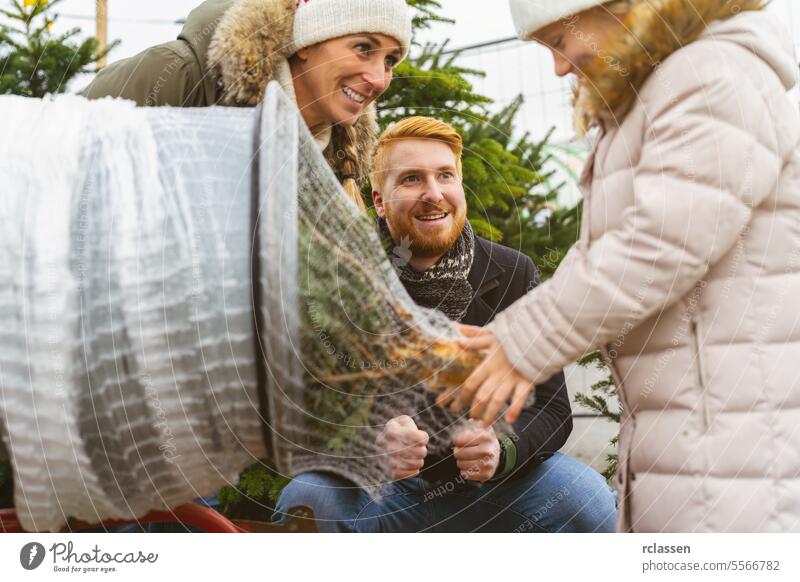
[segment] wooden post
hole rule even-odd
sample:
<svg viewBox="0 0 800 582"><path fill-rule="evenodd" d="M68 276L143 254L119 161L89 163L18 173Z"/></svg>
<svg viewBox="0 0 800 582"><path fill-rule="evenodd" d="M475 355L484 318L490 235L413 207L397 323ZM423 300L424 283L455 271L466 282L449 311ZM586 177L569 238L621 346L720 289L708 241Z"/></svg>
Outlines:
<svg viewBox="0 0 800 582"><path fill-rule="evenodd" d="M96 37L98 45L98 52L106 51L108 44L108 29L107 25L108 21L107 8L107 0L96 0ZM97 64L98 70L106 66L107 62L106 57L103 57Z"/></svg>

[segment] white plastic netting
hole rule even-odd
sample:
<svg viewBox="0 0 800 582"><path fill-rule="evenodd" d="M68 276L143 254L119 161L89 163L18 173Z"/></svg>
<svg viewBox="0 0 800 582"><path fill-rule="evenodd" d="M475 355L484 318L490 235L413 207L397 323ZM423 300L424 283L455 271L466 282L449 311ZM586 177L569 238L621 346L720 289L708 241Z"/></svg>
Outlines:
<svg viewBox="0 0 800 582"><path fill-rule="evenodd" d="M15 503L22 526L31 531L57 530L71 517L91 522L112 518L134 519L156 509L167 509L236 482L241 469L268 457L289 476L308 470L329 470L345 476L374 493L389 479L388 467L374 440L388 419L409 413L431 436L431 452L446 454L456 417L434 407L427 386L458 383L476 362L463 359L454 342L454 331L444 315L417 307L404 291L379 242L372 221L347 200L293 105L273 83L260 109L138 109L128 102L65 97L43 100L0 97L4 130L0 138L0 433L13 465Z"/></svg>
<svg viewBox="0 0 800 582"><path fill-rule="evenodd" d="M5 129L0 140L0 174L3 183L0 306L0 406L4 437L14 468L15 502L22 525L29 530L57 529L70 517L95 522L104 518L138 518L152 509L166 509L235 481L240 470L265 454L256 403L249 266L250 183L252 113L233 110L195 111L143 110L123 101L88 102L74 96L49 100L1 99Z"/></svg>

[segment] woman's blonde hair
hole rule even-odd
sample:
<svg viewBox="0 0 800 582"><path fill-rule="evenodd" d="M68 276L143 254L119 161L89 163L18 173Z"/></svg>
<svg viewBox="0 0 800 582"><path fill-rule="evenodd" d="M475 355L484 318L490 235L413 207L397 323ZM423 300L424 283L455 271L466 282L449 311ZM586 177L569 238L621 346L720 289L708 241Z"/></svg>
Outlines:
<svg viewBox="0 0 800 582"><path fill-rule="evenodd" d="M727 19L743 11L763 10L769 0L611 0L593 8L617 18L625 31L611 37L602 58L596 58L585 67L574 85L573 114L575 129L582 135L605 115L610 113L618 118L626 112L635 98L637 91L657 66L674 52L699 38L710 22ZM611 67L616 74L608 74Z"/></svg>
<svg viewBox="0 0 800 582"><path fill-rule="evenodd" d="M625 15L630 9L636 0L612 0L605 3L601 6L609 12L613 14L618 17L624 17Z"/></svg>
<svg viewBox="0 0 800 582"><path fill-rule="evenodd" d="M366 206L363 199L361 189L359 185L358 168L358 154L356 146L357 137L355 128L347 126L340 126L340 130L343 134L344 138L340 152L338 156L339 162L340 173L342 177L342 186L349 198L362 210L366 210Z"/></svg>

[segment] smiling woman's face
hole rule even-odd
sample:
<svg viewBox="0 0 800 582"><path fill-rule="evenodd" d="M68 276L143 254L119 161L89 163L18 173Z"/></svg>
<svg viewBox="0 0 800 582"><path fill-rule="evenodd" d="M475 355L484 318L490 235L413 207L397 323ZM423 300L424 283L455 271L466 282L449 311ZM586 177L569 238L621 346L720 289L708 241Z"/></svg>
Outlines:
<svg viewBox="0 0 800 582"><path fill-rule="evenodd" d="M539 30L529 38L549 48L553 56L556 76L562 77L571 74L579 74L586 65L598 56L603 57L609 38L623 30L619 18L603 7L596 7L563 19Z"/></svg>
<svg viewBox="0 0 800 582"><path fill-rule="evenodd" d="M349 35L326 41L298 51L290 60L298 105L306 123L311 129L325 127L334 124L353 125L366 107L381 95L391 83L393 67L402 59L402 49L397 41L387 35L370 33Z"/></svg>

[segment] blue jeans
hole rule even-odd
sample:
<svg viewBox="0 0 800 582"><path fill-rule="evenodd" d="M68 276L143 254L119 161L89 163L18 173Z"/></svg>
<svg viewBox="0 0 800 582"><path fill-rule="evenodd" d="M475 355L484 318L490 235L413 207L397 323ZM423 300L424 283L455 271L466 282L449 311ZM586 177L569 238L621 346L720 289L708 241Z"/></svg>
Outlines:
<svg viewBox="0 0 800 582"><path fill-rule="evenodd" d="M602 476L586 465L568 456L557 453L518 479L510 479L476 486L457 478L449 482L434 484L417 477L391 483L382 488L380 499L376 502L362 489L345 479L329 473L311 472L301 474L288 484L280 496L273 519L274 523L286 523L288 509L298 505L308 505L314 512L319 530L323 532L614 532L616 519L616 493L612 491Z"/></svg>

